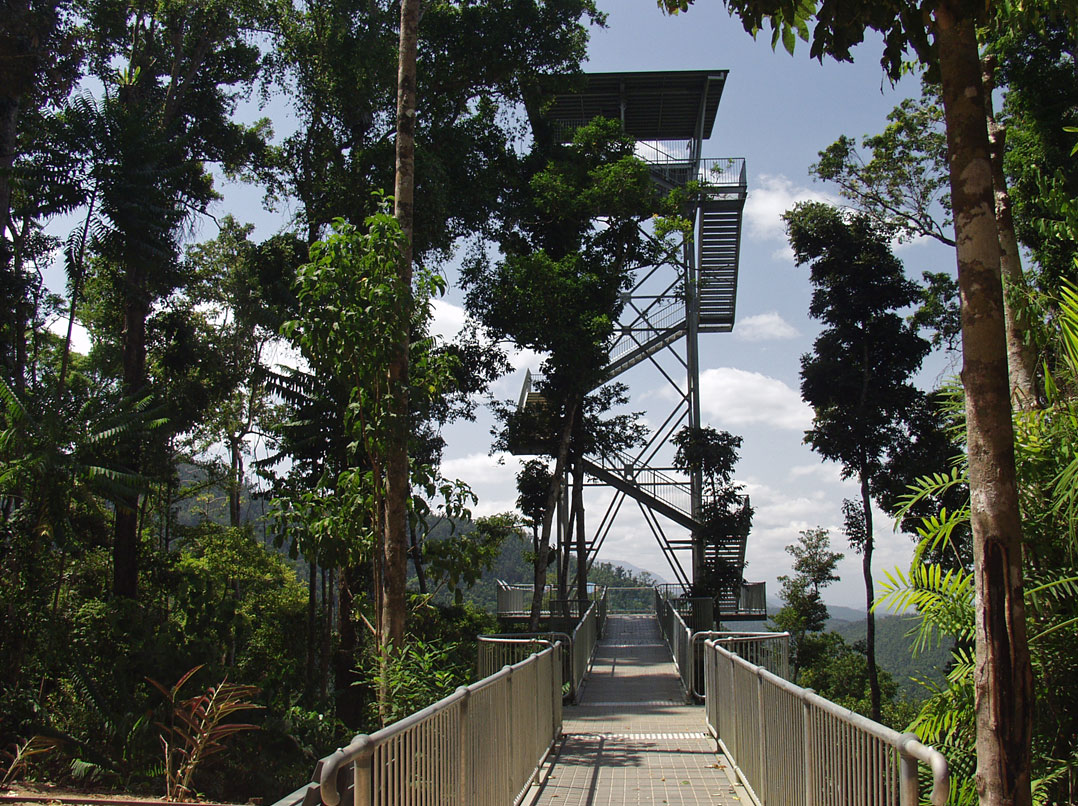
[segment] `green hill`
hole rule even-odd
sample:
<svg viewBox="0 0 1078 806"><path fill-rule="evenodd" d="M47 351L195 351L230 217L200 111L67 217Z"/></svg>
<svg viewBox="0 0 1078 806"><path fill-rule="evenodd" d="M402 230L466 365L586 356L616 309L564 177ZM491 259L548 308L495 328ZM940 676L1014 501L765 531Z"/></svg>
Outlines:
<svg viewBox="0 0 1078 806"><path fill-rule="evenodd" d="M945 669L951 658L950 644L928 648L915 658L911 650L914 638L910 633L916 626L916 618L903 616L876 616L876 653L878 665L892 675L902 691L915 699L922 699L925 695L925 690L914 678L941 684L945 681ZM848 642L863 641L866 635L866 621L862 619L855 622L835 622L829 626Z"/></svg>

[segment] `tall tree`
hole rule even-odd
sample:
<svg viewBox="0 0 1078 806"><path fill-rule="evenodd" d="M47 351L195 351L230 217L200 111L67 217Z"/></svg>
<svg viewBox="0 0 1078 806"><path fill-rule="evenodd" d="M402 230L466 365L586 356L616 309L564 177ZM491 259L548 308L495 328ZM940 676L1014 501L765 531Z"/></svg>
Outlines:
<svg viewBox="0 0 1078 806"><path fill-rule="evenodd" d="M408 424L409 346L410 331L404 330L388 367L390 388L401 390L401 395L393 395L390 421L392 435L387 444L386 466L385 551L385 589L386 629L383 633L384 640L400 648L403 644L407 610L405 595L407 572L408 535L406 515L410 486L408 452L409 431ZM416 92L416 67L420 0L402 0L401 5L397 95L394 213L402 234L399 263L400 287L407 290L400 298L399 321L411 321L411 293L414 227L414 200Z"/></svg>
<svg viewBox="0 0 1078 806"><path fill-rule="evenodd" d="M805 633L823 631L828 617L828 611L821 598L820 589L838 580L835 569L843 554L830 551L830 538L827 529L817 528L800 531L797 543L787 545L784 550L794 558L793 575L778 576L781 587L780 597L784 605L773 618L775 624L779 629L790 633L792 640L794 681L801 664Z"/></svg>
<svg viewBox="0 0 1078 806"><path fill-rule="evenodd" d="M468 310L498 340L546 354L537 388L545 402L545 412L535 412L545 421L542 451L556 459L546 497L540 541L548 544L564 475L572 465L574 440L578 451L586 444L580 432L587 393L603 382L611 335L633 270L646 262L649 245L638 224L657 210L657 196L646 165L634 156L634 140L623 133L618 122L599 117L576 130L569 143L557 144L538 138L531 154L522 158L521 180L514 188L498 240L503 256L494 264L481 250L473 254L461 271Z"/></svg>
<svg viewBox="0 0 1078 806"><path fill-rule="evenodd" d="M733 475L743 437L709 427L695 428L686 426L673 435L672 441L675 446L674 466L685 472L700 471L703 484L700 517L702 528L695 537L699 545L693 549L701 555L694 558L694 574L699 574L698 585L700 589L693 592L696 596L714 596L724 592L727 596L735 596L743 581L743 567L729 567L729 563L709 564L706 560L708 545L720 545L732 540L743 541L750 532L754 511L742 485L734 480Z"/></svg>
<svg viewBox="0 0 1078 806"><path fill-rule="evenodd" d="M851 546L861 554L867 606L867 654L872 694L873 717L879 721L881 704L875 657L874 589L872 575L874 540L871 506L886 459L908 438L908 415L922 395L911 382L930 345L896 312L918 299L917 286L905 278L902 265L893 255L888 244L890 233L874 224L865 213L846 215L828 204L801 203L785 215L790 241L798 265L810 264L813 292L809 314L824 324L811 353L801 357L802 396L814 409L814 420L804 439L823 458L841 463L843 476L857 479L861 491L857 529L850 529Z"/></svg>
<svg viewBox="0 0 1078 806"><path fill-rule="evenodd" d="M975 678L977 726L978 792L984 806L1025 805L1031 802L1032 677L1023 597L1022 534L1014 456L1014 431L1011 415L999 244L977 30L979 24L1002 30L1017 22L1040 23L1050 15L1073 34L1078 12L1073 5L979 3L968 0L942 0L923 9L899 0L848 3L843 0L812 0L794 5L784 0L731 0L726 4L753 36L769 22L774 40L793 52L798 37L811 40L810 55L852 62L851 48L863 41L868 30L878 31L885 41L881 65L893 80L901 74L904 56L912 50L920 62L938 73L941 79L961 301L963 364L975 563L977 668ZM686 10L692 0L659 0L660 6L674 12Z"/></svg>
<svg viewBox="0 0 1078 806"><path fill-rule="evenodd" d="M900 239L928 237L955 248L949 190L946 136L938 86L924 79L920 98L903 100L888 116L889 124L881 134L863 137L861 146L872 155L866 161L857 150L854 141L845 135L820 153L820 160L810 170L821 179L837 183L843 196L880 223L894 228ZM983 63L997 222L999 228L1007 335L1008 362L1012 402L1018 408L1027 408L1035 403L1036 356L1026 315L1027 280L1021 263L1003 163L1006 128L992 112L991 90L995 85L995 57L986 57ZM938 275L925 275L931 292L942 290ZM939 297L926 294L931 302Z"/></svg>
<svg viewBox="0 0 1078 806"><path fill-rule="evenodd" d="M203 211L216 195L205 163L218 163L229 169L241 166L261 143L258 133L230 120L240 92L254 80L259 66L259 50L245 38L258 7L216 2L144 8L93 4L89 10L89 22L95 33L90 49L92 70L105 88L100 104L85 103L72 111L89 135L84 143L100 202L95 250L106 260L122 310L119 337L122 393L130 397L146 395L147 320L154 304L180 284L177 256L183 225L194 211ZM135 598L138 585L138 496L126 495L116 502L114 545L114 594ZM134 434L124 454L131 471L142 470L142 441Z"/></svg>

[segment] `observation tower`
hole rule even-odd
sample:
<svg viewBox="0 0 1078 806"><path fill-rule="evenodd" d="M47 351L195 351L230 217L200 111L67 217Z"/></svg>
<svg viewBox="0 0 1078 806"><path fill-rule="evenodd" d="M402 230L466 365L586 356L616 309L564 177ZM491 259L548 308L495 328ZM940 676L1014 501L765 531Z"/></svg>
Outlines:
<svg viewBox="0 0 1078 806"><path fill-rule="evenodd" d="M611 487L615 494L587 543L589 569L627 500L637 504L678 582L686 589L718 568L736 569L737 581L718 596L716 618L731 620L763 617L763 583L740 584L745 558L745 537L704 540L702 525L702 480L699 471L687 475L670 466L670 439L683 425L700 429L699 335L730 332L734 325L743 210L747 188L744 158L704 158L703 143L711 137L727 74L726 70L587 73L575 91L558 94L546 114L554 129L570 137L577 127L599 116L621 121L624 131L637 140L636 155L649 165L654 183L668 191L695 182L700 192L689 195L684 215L694 224L692 240L665 255L662 262L638 269L617 327L604 382L613 380L637 365L648 361L668 383L675 404L644 447L628 453L584 457L584 469L591 482ZM520 398L520 409L543 404L528 373ZM559 518L559 556L570 547L564 513ZM686 568L682 556L692 557Z"/></svg>

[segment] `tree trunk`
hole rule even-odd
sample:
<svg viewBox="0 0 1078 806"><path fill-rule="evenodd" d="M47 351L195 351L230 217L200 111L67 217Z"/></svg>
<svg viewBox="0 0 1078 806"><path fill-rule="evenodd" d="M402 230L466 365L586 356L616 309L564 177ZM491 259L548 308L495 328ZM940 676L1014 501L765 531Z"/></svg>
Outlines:
<svg viewBox="0 0 1078 806"><path fill-rule="evenodd" d="M353 730L359 730L364 722L364 692L360 685L363 681L357 669L362 644L354 619L354 594L366 587L362 569L351 567L338 570L337 599L337 625L338 641L333 664L336 714L343 723Z"/></svg>
<svg viewBox="0 0 1078 806"><path fill-rule="evenodd" d="M880 684L875 649L874 585L871 571L874 540L870 492L867 474L863 469L860 475L860 484L864 523L864 542L862 554L862 568L866 594L866 658L869 681L872 718L880 723L882 714Z"/></svg>
<svg viewBox="0 0 1078 806"><path fill-rule="evenodd" d="M142 272L129 266L127 274L130 285L124 307L122 392L129 401L142 391L145 384L146 334L146 322L148 306L142 280ZM113 552L114 570L113 592L115 596L134 599L138 594L138 492L131 492L123 495L117 502L115 519ZM141 434L136 430L125 442L127 470L135 475L141 472Z"/></svg>
<svg viewBox="0 0 1078 806"><path fill-rule="evenodd" d="M305 669L305 696L307 705L311 706L314 700L317 664L318 631L317 610L317 582L318 568L315 562L309 563L307 617L307 631Z"/></svg>
<svg viewBox="0 0 1078 806"><path fill-rule="evenodd" d="M229 495L229 520L231 528L239 528L241 520L241 499L243 479L242 437L229 439L230 460Z"/></svg>
<svg viewBox="0 0 1078 806"><path fill-rule="evenodd" d="M581 458L577 457L573 467L573 507L575 514L575 526L577 542L576 548L577 562L577 594L579 611L578 616L582 616L586 608L585 603L588 599L587 576L587 553L583 498L584 474Z"/></svg>
<svg viewBox="0 0 1078 806"><path fill-rule="evenodd" d="M559 440L555 466L548 489L546 500L544 504L540 540L540 546L548 546L558 499L561 492L561 483L567 462L578 405L574 397L567 402L566 411L566 420ZM542 590L537 587L534 591L529 621L529 631L537 632L542 610Z"/></svg>
<svg viewBox="0 0 1078 806"><path fill-rule="evenodd" d="M1029 329L1025 300L1028 285L1023 271L1003 164L1007 129L995 119L991 93L994 86L996 60L994 55L982 59L982 78L984 85L985 113L987 123L996 217L999 239L1011 404L1017 410L1027 410L1036 406L1036 350L1025 340Z"/></svg>
<svg viewBox="0 0 1078 806"><path fill-rule="evenodd" d="M326 703L328 699L330 670L330 654L333 610L332 601L332 587L333 581L332 570L322 567L321 572L321 594L323 609L321 624L319 680L320 695L322 703Z"/></svg>
<svg viewBox="0 0 1078 806"><path fill-rule="evenodd" d="M999 247L981 72L974 21L966 6L950 0L935 9L936 42L939 52L957 246L963 344L963 363L974 553L976 666L974 670L977 762L976 785L982 806L1026 806L1031 803L1031 746L1033 694L1023 598L1022 541L1015 472Z"/></svg>
<svg viewBox="0 0 1078 806"><path fill-rule="evenodd" d="M417 536L414 522L409 529L410 552L414 568L416 572L417 582L420 594L428 594L428 588L422 558L422 553Z"/></svg>
<svg viewBox="0 0 1078 806"><path fill-rule="evenodd" d="M406 505L410 490L408 452L409 323L411 319L410 293L404 310L400 311L401 337L389 371L393 410L391 419L393 432L388 442L386 461L386 505L384 582L387 631L382 638L383 643L401 646L404 640L406 619L406 585L408 542ZM420 0L402 0L399 48L395 188L395 214L404 235L400 261L400 278L406 289L411 287L413 244L414 143L416 108L416 62Z"/></svg>

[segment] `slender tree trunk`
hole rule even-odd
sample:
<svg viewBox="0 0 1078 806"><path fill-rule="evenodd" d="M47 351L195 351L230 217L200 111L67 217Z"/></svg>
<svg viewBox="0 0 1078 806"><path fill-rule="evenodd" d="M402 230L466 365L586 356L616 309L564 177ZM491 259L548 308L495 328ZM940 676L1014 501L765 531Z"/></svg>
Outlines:
<svg viewBox="0 0 1078 806"><path fill-rule="evenodd" d="M1006 128L995 119L991 93L994 86L996 60L994 55L982 59L982 77L984 85L985 113L987 124L997 226L999 235L1001 269L1010 390L1012 406L1017 410L1027 410L1036 406L1036 351L1026 338L1029 329L1028 316L1025 310L1025 297L1028 287L1022 266L1003 163L1006 140Z"/></svg>
<svg viewBox="0 0 1078 806"><path fill-rule="evenodd" d="M142 282L142 272L129 268L128 277L131 286L128 290L124 308L122 391L127 398L132 398L142 390L145 384L146 334L146 321L148 309ZM138 594L138 493L130 492L117 501L114 532L114 573L113 592L115 596L134 599ZM137 432L131 435L125 447L127 468L132 473L140 473L142 469L141 455L142 451L141 434Z"/></svg>
<svg viewBox="0 0 1078 806"><path fill-rule="evenodd" d="M872 559L874 544L873 523L871 509L871 499L867 474L863 469L860 475L860 486L864 523L864 542L862 554L862 568L866 594L866 656L869 681L872 718L879 723L882 715L879 679L875 648L874 585L872 575Z"/></svg>
<svg viewBox="0 0 1078 806"><path fill-rule="evenodd" d="M577 563L577 596L580 610L579 615L583 615L586 600L588 599L587 576L587 553L583 498L584 474L582 460L577 456L573 466L573 505L577 543L576 547Z"/></svg>
<svg viewBox="0 0 1078 806"><path fill-rule="evenodd" d="M306 644L305 673L305 695L308 706L313 703L316 683L318 633L317 610L317 586L318 568L315 562L310 562L308 569L307 637Z"/></svg>
<svg viewBox="0 0 1078 806"><path fill-rule="evenodd" d="M72 255L72 263L71 270L74 274L68 278L72 288L67 326L61 361L61 368L57 384L56 399L60 403L63 398L70 359L73 330L76 319L76 314L84 276L85 258L85 252L89 236L89 231L95 206L97 190L95 186L89 201L86 216L84 220L77 254Z"/></svg>
<svg viewBox="0 0 1078 806"><path fill-rule="evenodd" d="M231 527L238 528L241 522L241 504L243 473L242 438L229 438L230 461L229 496L229 518Z"/></svg>
<svg viewBox="0 0 1078 806"><path fill-rule="evenodd" d="M10 234L8 229L12 226L11 207L11 170L13 166L17 147L17 124L20 106L20 97L9 94L6 87L0 97L0 272L9 266L10 252L7 245L7 238Z"/></svg>
<svg viewBox="0 0 1078 806"><path fill-rule="evenodd" d="M533 543L535 547L535 559L533 567L533 593L531 610L529 618L529 629L533 632L537 631L541 614L542 599L546 584L547 570L549 562L549 542L540 539L539 529L533 529Z"/></svg>
<svg viewBox="0 0 1078 806"><path fill-rule="evenodd" d="M540 539L540 546L548 546L565 468L568 461L569 452L574 425L578 412L578 404L575 397L567 401L566 418L559 441L555 465L544 505ZM533 596L529 624L530 631L537 632L542 610L542 589L537 587L533 591Z"/></svg>
<svg viewBox="0 0 1078 806"><path fill-rule="evenodd" d="M406 517L406 504L409 492L408 432L409 328L411 306L410 295L405 310L401 311L401 340L389 370L391 389L397 390L393 397L393 435L389 442L386 460L385 584L386 588L387 632L382 641L400 646L404 639L406 619L406 583L408 543ZM411 287L413 247L414 142L416 110L416 61L420 0L402 0L399 49L395 189L395 214L404 235L400 264L400 279L407 289Z"/></svg>
<svg viewBox="0 0 1078 806"><path fill-rule="evenodd" d="M423 563L421 550L418 539L414 522L409 528L410 552L412 560L416 573L418 587L421 594L427 594L428 590Z"/></svg>
<svg viewBox="0 0 1078 806"><path fill-rule="evenodd" d="M320 678L319 683L321 702L326 703L328 699L330 670L330 655L333 611L332 600L332 570L322 567L321 572L321 594L323 610L321 624L320 661Z"/></svg>
<svg viewBox="0 0 1078 806"><path fill-rule="evenodd" d="M1023 597L1022 540L1015 471L998 235L979 54L972 12L967 5L947 0L934 11L949 154L952 202L955 219L963 343L962 377L965 393L974 552L976 665L974 670L977 763L976 784L982 806L1028 806L1031 802L1031 747L1033 696Z"/></svg>

